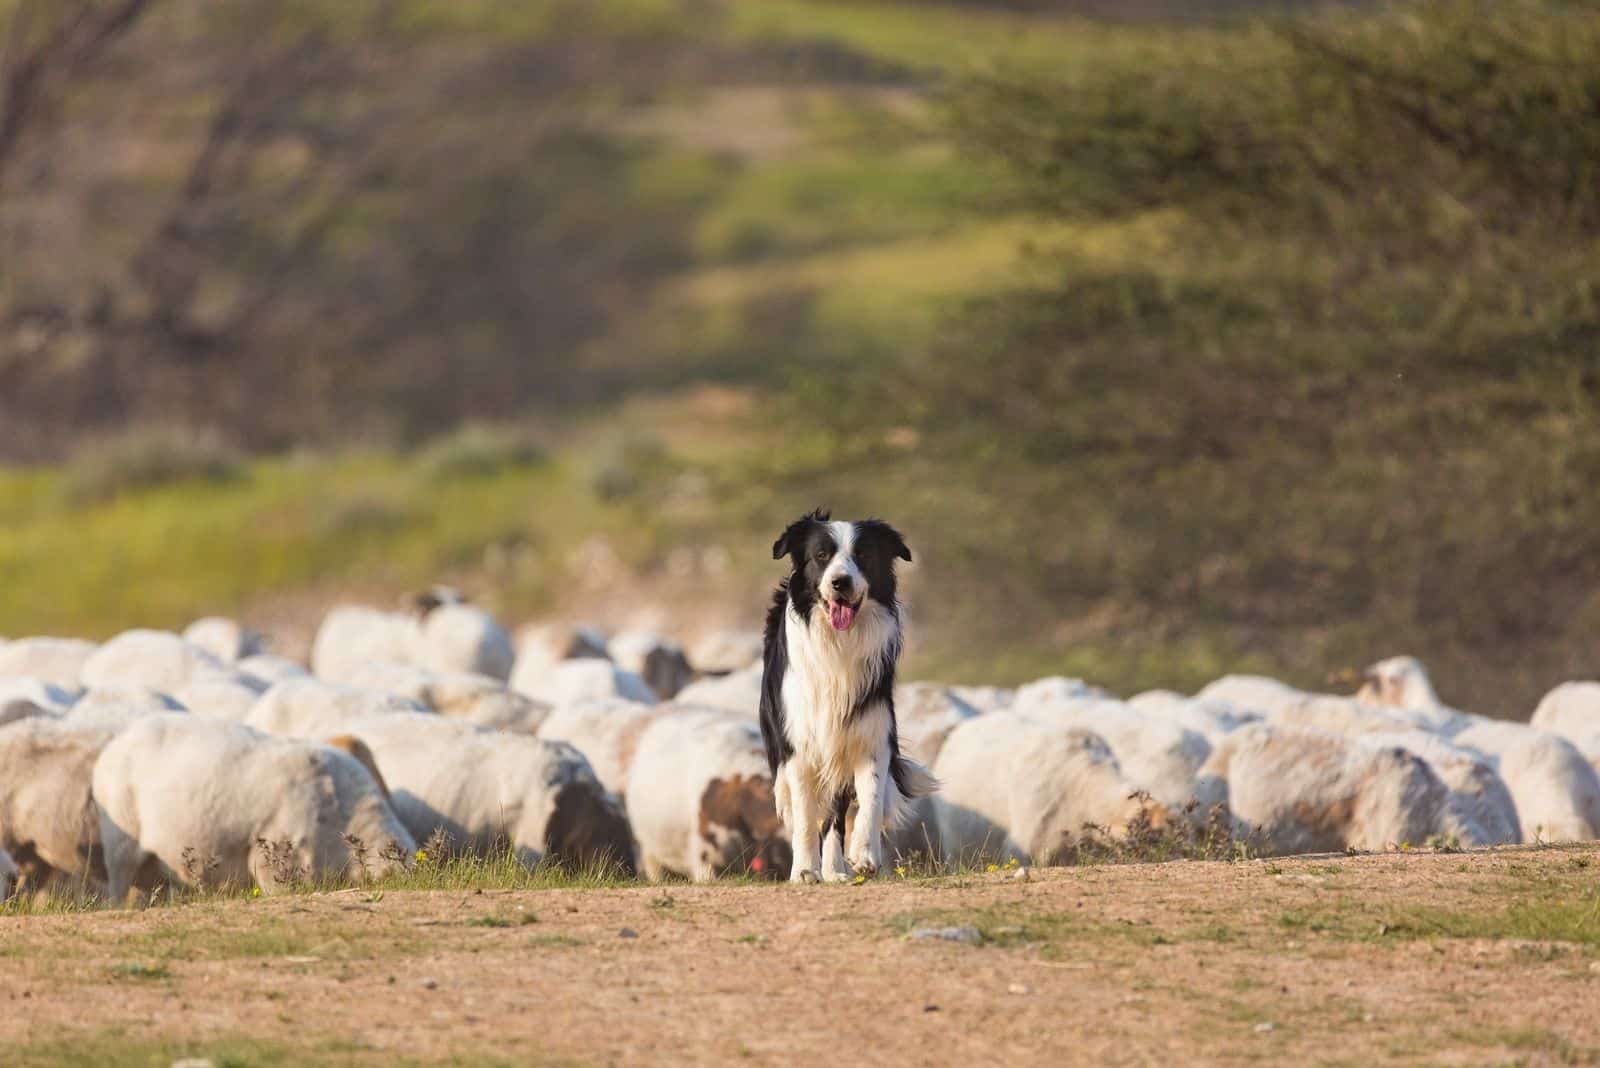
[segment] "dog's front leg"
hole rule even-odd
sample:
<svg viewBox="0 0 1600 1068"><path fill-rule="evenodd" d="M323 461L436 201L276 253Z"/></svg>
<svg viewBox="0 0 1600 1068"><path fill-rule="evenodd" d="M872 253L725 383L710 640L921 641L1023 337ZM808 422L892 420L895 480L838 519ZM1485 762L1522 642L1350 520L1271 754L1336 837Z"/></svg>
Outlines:
<svg viewBox="0 0 1600 1068"><path fill-rule="evenodd" d="M850 839L847 857L856 876L873 876L883 868L882 842L889 781L889 752L885 744L879 747L856 768L855 789L859 807Z"/></svg>
<svg viewBox="0 0 1600 1068"><path fill-rule="evenodd" d="M788 778L791 813L789 824L791 830L793 859L790 878L791 882L821 882L820 834L822 815L819 793L814 776L801 768L797 760L789 760L782 769Z"/></svg>
<svg viewBox="0 0 1600 1068"><path fill-rule="evenodd" d="M849 805L849 794L841 794L835 800L831 814L824 825L822 847L823 879L829 882L845 882L851 879L851 871L845 860L845 837L846 821Z"/></svg>

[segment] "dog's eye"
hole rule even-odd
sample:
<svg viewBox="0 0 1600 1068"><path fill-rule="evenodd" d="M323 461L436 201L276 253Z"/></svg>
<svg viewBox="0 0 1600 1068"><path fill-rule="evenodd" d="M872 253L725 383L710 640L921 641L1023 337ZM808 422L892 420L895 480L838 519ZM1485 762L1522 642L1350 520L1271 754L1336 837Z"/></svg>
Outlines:
<svg viewBox="0 0 1600 1068"><path fill-rule="evenodd" d="M826 550L819 550L814 557L817 562L826 562L829 556Z"/></svg>

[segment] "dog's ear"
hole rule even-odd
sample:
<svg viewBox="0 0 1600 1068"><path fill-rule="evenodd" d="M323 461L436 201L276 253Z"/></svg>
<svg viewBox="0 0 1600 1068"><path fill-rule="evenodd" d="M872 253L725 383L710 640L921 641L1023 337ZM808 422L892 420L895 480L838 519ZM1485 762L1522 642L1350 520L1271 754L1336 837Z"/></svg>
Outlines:
<svg viewBox="0 0 1600 1068"><path fill-rule="evenodd" d="M885 549L901 560L908 562L912 562L912 555L902 535L890 525L880 520L871 519L860 522L858 537L864 535L875 540Z"/></svg>
<svg viewBox="0 0 1600 1068"><path fill-rule="evenodd" d="M831 513L820 509L816 509L789 525L773 544L773 559L778 560L798 549L802 538L811 524L827 522Z"/></svg>

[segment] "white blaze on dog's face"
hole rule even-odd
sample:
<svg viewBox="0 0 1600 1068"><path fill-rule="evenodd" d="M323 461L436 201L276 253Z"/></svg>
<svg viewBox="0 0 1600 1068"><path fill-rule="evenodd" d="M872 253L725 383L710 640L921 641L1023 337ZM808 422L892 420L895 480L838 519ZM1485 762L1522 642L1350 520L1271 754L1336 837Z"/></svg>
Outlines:
<svg viewBox="0 0 1600 1068"><path fill-rule="evenodd" d="M825 514L815 512L791 525L774 545L774 558L789 554L794 565L789 581L790 596L800 617L809 621L812 611L821 611L835 631L848 631L869 598L893 609L898 594L893 561L912 559L901 535L881 520L829 521Z"/></svg>

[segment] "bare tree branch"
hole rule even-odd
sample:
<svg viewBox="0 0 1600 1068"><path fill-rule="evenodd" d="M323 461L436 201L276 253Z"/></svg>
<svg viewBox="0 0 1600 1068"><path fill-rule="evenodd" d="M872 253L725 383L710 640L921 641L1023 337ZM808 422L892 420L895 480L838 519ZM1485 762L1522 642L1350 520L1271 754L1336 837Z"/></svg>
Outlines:
<svg viewBox="0 0 1600 1068"><path fill-rule="evenodd" d="M4 61L0 72L0 176L5 170L30 126L38 122L53 106L60 87L82 76L114 42L131 29L152 7L155 0L121 0L105 5L82 1L31 47L28 43L29 31L42 5L23 0L10 24Z"/></svg>

